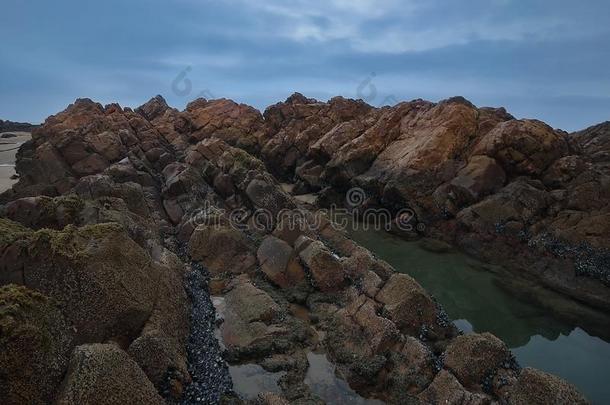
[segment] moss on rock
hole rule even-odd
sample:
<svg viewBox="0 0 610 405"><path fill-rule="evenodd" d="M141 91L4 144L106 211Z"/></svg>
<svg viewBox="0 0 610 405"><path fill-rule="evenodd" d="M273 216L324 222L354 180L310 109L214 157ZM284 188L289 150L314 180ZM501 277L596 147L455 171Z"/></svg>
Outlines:
<svg viewBox="0 0 610 405"><path fill-rule="evenodd" d="M20 224L4 218L0 218L0 245L9 245L18 240L26 236L32 232L31 230L25 227Z"/></svg>
<svg viewBox="0 0 610 405"><path fill-rule="evenodd" d="M12 242L19 241L17 246L9 246L11 258L0 265L0 280L19 283L52 297L60 304L65 316L77 328L76 339L79 343L103 341L112 337L135 338L149 317L157 299L158 283L161 271L160 267L155 265L148 254L129 237L121 225L110 223L90 225L79 228L70 225L60 231L45 229L31 231L4 220L3 225L11 231L4 238Z"/></svg>
<svg viewBox="0 0 610 405"><path fill-rule="evenodd" d="M40 248L48 248L50 253L55 256L62 256L69 259L80 259L89 257L91 255L90 248L90 241L95 240L100 242L105 241L111 242L114 237L118 234L124 232L123 227L117 223L103 223L90 225L79 228L73 225L68 225L61 231L46 229L35 231L30 242Z"/></svg>
<svg viewBox="0 0 610 405"><path fill-rule="evenodd" d="M234 160L234 161L238 168L241 168L247 170L264 171L265 169L263 162L242 149L236 148L231 148L230 153Z"/></svg>
<svg viewBox="0 0 610 405"><path fill-rule="evenodd" d="M0 389L3 404L41 404L51 402L68 364L68 359L72 346L73 338L69 327L55 302L44 295L21 286L7 285L0 288Z"/></svg>

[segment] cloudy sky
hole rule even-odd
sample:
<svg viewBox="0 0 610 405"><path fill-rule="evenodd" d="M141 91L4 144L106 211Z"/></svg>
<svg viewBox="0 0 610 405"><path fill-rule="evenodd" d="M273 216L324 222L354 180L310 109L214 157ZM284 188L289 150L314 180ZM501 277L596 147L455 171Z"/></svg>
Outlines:
<svg viewBox="0 0 610 405"><path fill-rule="evenodd" d="M573 131L610 118L610 2L606 0L571 1L563 0L401 0L234 0L218 1L196 0L113 0L97 1L1 0L0 9L0 118L37 122L58 111L78 97L88 97L103 103L116 101L125 106L138 106L156 94L162 94L170 104L179 108L198 96L209 98L227 97L263 109L296 91L323 100L336 95L364 99L374 106L421 98L435 101L460 94L478 105L504 106L517 117L540 118L555 127Z"/></svg>

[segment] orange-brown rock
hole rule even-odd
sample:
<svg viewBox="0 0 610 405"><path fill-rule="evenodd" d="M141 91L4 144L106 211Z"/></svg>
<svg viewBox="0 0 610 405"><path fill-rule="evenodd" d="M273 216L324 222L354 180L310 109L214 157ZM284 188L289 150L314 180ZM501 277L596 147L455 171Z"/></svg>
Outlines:
<svg viewBox="0 0 610 405"><path fill-rule="evenodd" d="M261 267L261 271L274 283L283 288L293 287L297 286L305 281L305 273L294 252L291 246L286 242L273 236L267 236L261 244L257 252L257 257Z"/></svg>
<svg viewBox="0 0 610 405"><path fill-rule="evenodd" d="M479 141L474 150L474 154L484 154L497 159L508 173L520 175L539 175L554 161L567 154L568 150L568 144L563 133L555 131L547 125L539 121L533 120L511 120L497 125Z"/></svg>
<svg viewBox="0 0 610 405"><path fill-rule="evenodd" d="M193 270L211 273L217 282L212 291L226 297L222 334L232 360L256 359L270 367L281 353L287 399L305 401L301 384L307 366L304 351L323 347L355 390L379 393L391 402L438 401L481 403L500 401L535 403L542 397L579 402L581 398L571 388L535 371L518 373L504 344L489 334L461 336L432 297L409 276L397 273L335 228L326 215L314 215L275 178L295 183L292 194L317 192L320 204L342 204L345 190L357 186L364 190L363 204L353 209L387 208L393 217L407 207L416 227L403 233L411 237L426 236L424 246L446 250L444 240L485 258L509 263L514 272L600 308L610 309L610 273L607 262L610 204L609 125L604 123L572 135L533 120L517 120L503 109L479 108L459 97L435 103L418 100L380 108L340 97L321 102L296 94L260 113L253 108L227 100L194 100L183 112L170 107L160 95L133 111L115 104L104 106L84 98L46 120L16 157L20 181L0 198L0 217L0 245L0 284L17 283L39 290L59 302L58 314L71 324L77 343L96 343L77 347L59 396L50 387L56 383L59 367L51 371L53 383L30 389L36 398L63 403L88 403L101 394L110 401L158 403L161 399L156 391L178 398L189 386L193 363L187 366L188 302L183 285L184 266L194 259ZM58 321L25 316L35 340ZM22 360L36 357L44 367L49 353L35 345L19 359L23 372L32 370ZM277 216L306 211L296 222Z"/></svg>
<svg viewBox="0 0 610 405"><path fill-rule="evenodd" d="M192 258L201 261L209 270L212 274L229 273L238 274L247 272L253 269L256 263L253 247L244 234L239 230L229 225L217 224L211 225L201 225L197 227L193 233L189 242L189 251Z"/></svg>

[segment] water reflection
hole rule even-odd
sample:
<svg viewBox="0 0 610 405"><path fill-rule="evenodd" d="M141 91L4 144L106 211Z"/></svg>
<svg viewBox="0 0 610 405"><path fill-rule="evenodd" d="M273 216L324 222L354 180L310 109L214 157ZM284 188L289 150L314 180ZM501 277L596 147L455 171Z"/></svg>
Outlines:
<svg viewBox="0 0 610 405"><path fill-rule="evenodd" d="M340 405L344 404L363 405L381 405L385 402L373 399L367 399L362 397L353 390L352 390L347 382L337 376L335 367L327 358L325 354L317 354L312 352L308 352L307 357L309 364L305 382L314 394L327 403Z"/></svg>
<svg viewBox="0 0 610 405"><path fill-rule="evenodd" d="M610 373L610 344L606 341L610 332L605 323L578 322L578 310L574 303L555 294L511 280L511 284L504 282L511 279L505 274L501 281L499 275L483 267L487 266L455 251L439 254L426 251L416 242L408 242L384 232L351 230L352 238L400 271L412 276L438 299L454 322L465 332L491 332L507 343L522 366L530 366L562 376L579 387L593 403L604 403L610 396L610 385L606 381ZM564 317L552 316L560 312ZM600 336L604 339L592 336L588 333Z"/></svg>
<svg viewBox="0 0 610 405"><path fill-rule="evenodd" d="M253 400L257 398L259 393L264 392L270 392L279 393L282 391L278 385L279 380L286 372L278 372L274 373L264 370L260 365L254 364L244 364L246 365L230 366L229 370L233 383L235 393L241 398L245 400Z"/></svg>
<svg viewBox="0 0 610 405"><path fill-rule="evenodd" d="M610 374L610 344L598 338L590 336L580 328L576 328L569 335L562 335L552 341L540 335L533 336L526 345L512 350L516 357L521 363L559 375L574 383L596 404L607 403L610 399L610 389L608 385Z"/></svg>

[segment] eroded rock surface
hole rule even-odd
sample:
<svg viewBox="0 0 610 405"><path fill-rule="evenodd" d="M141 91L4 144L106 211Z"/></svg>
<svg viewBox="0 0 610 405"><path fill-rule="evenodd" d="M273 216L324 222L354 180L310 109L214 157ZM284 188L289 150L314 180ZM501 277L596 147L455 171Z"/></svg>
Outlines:
<svg viewBox="0 0 610 405"><path fill-rule="evenodd" d="M126 353L116 346L108 344L90 344L76 347L73 352L65 383L57 399L57 404L107 404L130 403L164 404L164 402L144 373L132 359Z"/></svg>
<svg viewBox="0 0 610 405"><path fill-rule="evenodd" d="M537 121L513 119L504 109L478 108L461 97L434 103L418 100L382 108L338 97L322 103L297 94L263 112L226 100L194 100L183 112L172 108L159 95L135 110L81 99L45 121L17 154L18 184L0 196L0 363L0 385L8 403L195 403L239 401L231 391L226 363L257 363L269 372L280 373L278 393L260 393L262 403L322 403L305 381L309 352L324 352L356 393L394 403L508 403L585 402L578 392L562 380L534 370L520 370L502 341L489 334L460 335L436 301L413 279L394 270L336 228L329 217L296 200L277 180L294 182L297 193L319 192L319 201L337 202L348 188L358 186L364 193L357 209L386 207L394 216L407 206L424 226L411 229L409 236L429 236L424 242L432 249L448 249L442 239L491 260L515 256L514 265L539 282L599 308L609 309L607 253L609 186L607 124L570 135ZM29 377L44 374L33 387ZM215 317L207 291L216 305Z"/></svg>

